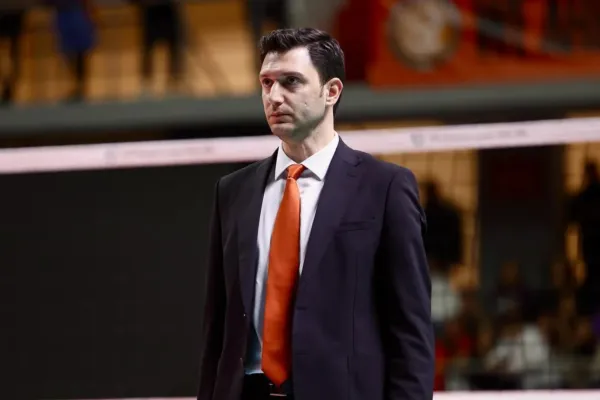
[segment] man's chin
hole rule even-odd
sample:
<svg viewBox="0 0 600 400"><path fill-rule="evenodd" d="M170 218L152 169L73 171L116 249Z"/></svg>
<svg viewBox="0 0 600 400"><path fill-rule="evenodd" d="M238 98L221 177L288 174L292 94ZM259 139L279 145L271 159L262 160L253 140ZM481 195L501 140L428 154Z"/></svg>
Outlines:
<svg viewBox="0 0 600 400"><path fill-rule="evenodd" d="M284 138L293 136L294 130L294 125L292 124L275 124L270 126L272 134L280 138Z"/></svg>

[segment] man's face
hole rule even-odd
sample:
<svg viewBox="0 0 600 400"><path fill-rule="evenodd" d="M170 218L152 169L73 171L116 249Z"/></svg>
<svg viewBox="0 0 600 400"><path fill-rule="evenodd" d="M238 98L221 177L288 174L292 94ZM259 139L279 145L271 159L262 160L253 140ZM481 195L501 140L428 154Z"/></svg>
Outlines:
<svg viewBox="0 0 600 400"><path fill-rule="evenodd" d="M261 84L263 105L267 121L273 134L279 137L299 141L308 135L324 118L327 104L326 88L321 84L319 75L311 60L307 48L300 47L281 54L275 53L270 53L265 57L259 76Z"/></svg>

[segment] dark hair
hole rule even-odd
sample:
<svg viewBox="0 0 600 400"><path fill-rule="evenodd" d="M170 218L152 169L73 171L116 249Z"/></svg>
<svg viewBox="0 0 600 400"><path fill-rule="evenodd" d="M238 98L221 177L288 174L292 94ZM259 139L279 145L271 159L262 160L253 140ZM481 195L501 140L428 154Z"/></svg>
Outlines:
<svg viewBox="0 0 600 400"><path fill-rule="evenodd" d="M318 72L320 78L321 84L324 84L333 78L339 78L343 83L345 79L345 67L344 54L338 41L326 32L312 28L300 28L298 29L279 29L271 32L262 37L259 44L260 54L260 61L263 62L267 54L274 52L279 53L283 53L299 47L306 47L310 56L312 62ZM334 107L334 115L336 111L341 99L341 95Z"/></svg>

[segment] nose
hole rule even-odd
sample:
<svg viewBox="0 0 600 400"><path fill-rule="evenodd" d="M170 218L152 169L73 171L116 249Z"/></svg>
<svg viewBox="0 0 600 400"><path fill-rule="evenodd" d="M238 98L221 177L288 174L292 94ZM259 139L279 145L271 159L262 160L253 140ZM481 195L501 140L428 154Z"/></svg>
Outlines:
<svg viewBox="0 0 600 400"><path fill-rule="evenodd" d="M282 89L280 85L276 82L271 87L268 96L269 102L273 105L279 105L283 103L283 98Z"/></svg>

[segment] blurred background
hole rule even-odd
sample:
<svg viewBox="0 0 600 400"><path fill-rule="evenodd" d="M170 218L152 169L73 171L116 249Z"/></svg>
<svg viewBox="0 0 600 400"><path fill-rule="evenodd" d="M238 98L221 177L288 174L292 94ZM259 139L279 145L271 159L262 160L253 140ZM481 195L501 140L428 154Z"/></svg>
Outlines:
<svg viewBox="0 0 600 400"><path fill-rule="evenodd" d="M593 0L113 0L0 0L0 297L0 360L8 374L0 396L7 399L71 399L190 396L195 395L206 241L215 180L254 160L242 153L221 161L204 153L191 154L185 162L152 162L153 154L136 155L147 160L137 167L105 168L74 156L77 149L97 149L109 162L112 146L158 141L158 148L175 143L202 143L211 138L245 137L258 142L268 133L259 96L256 40L266 29L311 26L332 31L346 51L348 77L336 127L344 138L372 133L373 140L366 146L378 157L411 168L417 176L430 227L426 239L432 278L432 313L437 333L436 391L568 389L600 388L600 223L600 123L583 136L564 121L591 120L600 115L600 2ZM451 150L440 151L420 142L419 129L429 126L456 136L468 124L471 137L463 149L457 139ZM493 145L485 142L485 125L509 121L516 136L498 134ZM380 132L410 139L410 151ZM532 138L527 147L515 147L511 140L522 135ZM530 130L530 121L549 120L544 129ZM15 159L22 165L45 164L45 168L10 168ZM559 141L543 141L550 134L561 136ZM266 143L265 155L276 148ZM481 142L472 132L482 131Z"/></svg>

